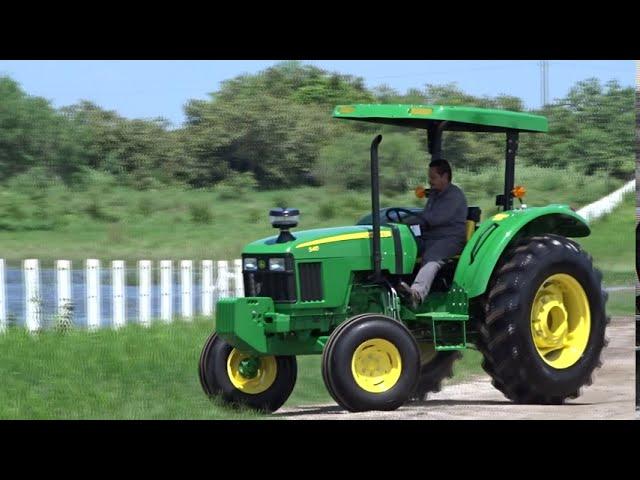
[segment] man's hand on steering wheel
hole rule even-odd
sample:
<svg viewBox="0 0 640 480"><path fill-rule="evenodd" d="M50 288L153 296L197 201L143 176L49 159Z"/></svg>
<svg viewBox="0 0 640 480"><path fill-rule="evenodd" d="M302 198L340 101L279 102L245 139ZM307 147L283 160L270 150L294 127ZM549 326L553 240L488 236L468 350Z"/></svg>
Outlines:
<svg viewBox="0 0 640 480"><path fill-rule="evenodd" d="M415 224L422 224L421 218L412 211L408 209L404 208L397 207L393 207L386 210L385 215L388 221L395 223L408 224L408 225ZM412 222L408 222L402 221L407 219L413 216L415 220ZM395 220L391 217L391 212L395 212L397 219ZM407 214L404 218L400 216L402 212Z"/></svg>

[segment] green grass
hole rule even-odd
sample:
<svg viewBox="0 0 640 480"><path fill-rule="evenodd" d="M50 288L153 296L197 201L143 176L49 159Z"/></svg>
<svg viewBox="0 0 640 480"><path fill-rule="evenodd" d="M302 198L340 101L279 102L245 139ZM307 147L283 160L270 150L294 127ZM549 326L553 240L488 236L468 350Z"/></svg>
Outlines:
<svg viewBox="0 0 640 480"><path fill-rule="evenodd" d="M591 224L592 233L589 237L575 239L593 256L596 265L603 272L605 285L616 286L627 285L632 286L636 283L635 261L635 192L626 195L623 202L610 214L596 221Z"/></svg>
<svg viewBox="0 0 640 480"><path fill-rule="evenodd" d="M635 314L635 290L631 290L629 291L618 291L610 292L607 304L607 313L612 316L630 316Z"/></svg>
<svg viewBox="0 0 640 480"><path fill-rule="evenodd" d="M270 417L244 409L235 409L207 399L200 386L197 369L200 352L212 328L211 322L195 319L192 323L179 322L169 325L157 323L149 328L130 325L118 331L102 330L94 332L70 331L64 334L50 331L32 335L20 329L11 328L0 337L0 375L3 385L0 391L0 419L253 419ZM319 356L298 357L298 381L287 405L333 403L322 382ZM456 381L467 378L480 368L477 352L469 351L456 367Z"/></svg>
<svg viewBox="0 0 640 480"><path fill-rule="evenodd" d="M103 330L93 333L74 331L63 334L49 331L33 336L21 330L12 329L0 337L0 375L3 385L0 391L0 419L243 419L260 418L259 414L251 411L230 409L209 401L203 393L198 380L197 367L200 351L211 329L211 322L196 321L191 324L179 322L169 326L157 324L147 329L137 326L128 326L120 331Z"/></svg>
<svg viewBox="0 0 640 480"><path fill-rule="evenodd" d="M51 266L56 259L70 259L80 266L86 258L96 258L106 261L121 259L131 262L142 259L158 260L165 259L232 259L238 257L243 246L249 241L276 234L268 221L268 209L284 204L297 207L301 212L300 229L350 225L370 210L370 191L346 191L330 187L308 187L274 191L247 190L230 193L222 187L206 190L191 190L169 187L158 190L138 191L121 186L107 176L96 174L86 191L74 191L57 184L37 192L4 190L0 192L0 256L11 263L28 258L36 258ZM586 177L564 173L567 184L557 184L557 170L532 167L517 170L517 181L528 186L527 203L533 205L564 202L577 207L594 200L618 187L622 183L601 175L590 178L588 188L580 186ZM490 171L481 174L458 171L453 179L465 189L469 203L483 207L484 218L497 211L493 201L502 188L502 176ZM408 191L382 195L381 206L401 206L424 205L424 200L417 199L411 187ZM424 183L424 179L416 179L416 184Z"/></svg>

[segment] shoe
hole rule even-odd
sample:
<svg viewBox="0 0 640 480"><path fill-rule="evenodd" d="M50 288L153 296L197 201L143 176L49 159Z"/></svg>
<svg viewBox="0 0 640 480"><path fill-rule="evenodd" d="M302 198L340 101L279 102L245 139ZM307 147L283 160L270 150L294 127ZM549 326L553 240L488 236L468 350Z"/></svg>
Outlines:
<svg viewBox="0 0 640 480"><path fill-rule="evenodd" d="M412 309L415 310L421 305L422 301L417 291L413 289L407 284L402 281L398 285L398 291Z"/></svg>

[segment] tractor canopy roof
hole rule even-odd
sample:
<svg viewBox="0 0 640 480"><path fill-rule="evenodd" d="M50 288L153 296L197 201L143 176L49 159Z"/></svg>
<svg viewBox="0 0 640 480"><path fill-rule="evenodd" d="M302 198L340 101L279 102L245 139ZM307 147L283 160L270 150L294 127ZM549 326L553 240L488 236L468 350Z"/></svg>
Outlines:
<svg viewBox="0 0 640 480"><path fill-rule="evenodd" d="M501 110L462 106L426 105L391 104L356 104L352 105L337 105L333 112L333 117L337 118L416 128L429 129L442 122L447 121L443 126L443 131L504 132L510 131L541 132L548 132L548 123L545 117L533 114Z"/></svg>

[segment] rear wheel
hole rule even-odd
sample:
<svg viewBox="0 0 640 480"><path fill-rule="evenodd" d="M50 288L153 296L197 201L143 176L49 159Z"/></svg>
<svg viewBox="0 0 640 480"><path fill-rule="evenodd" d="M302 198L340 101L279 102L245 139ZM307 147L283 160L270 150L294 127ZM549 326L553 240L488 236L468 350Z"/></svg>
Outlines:
<svg viewBox="0 0 640 480"><path fill-rule="evenodd" d="M406 402L414 387L418 377L420 366L420 355L418 346L414 338L405 325L391 318L378 314L365 314L347 320L332 333L323 352L322 370L324 379L328 390L339 405L350 411L383 410L395 410Z"/></svg>
<svg viewBox="0 0 640 480"><path fill-rule="evenodd" d="M459 351L436 351L432 343L425 343L419 342L421 357L421 366L419 380L411 396L411 401L421 401L426 400L429 393L434 393L440 391L444 380L453 376L453 364L463 356Z"/></svg>
<svg viewBox="0 0 640 480"><path fill-rule="evenodd" d="M199 374L202 387L206 394L210 396L218 395L227 403L234 405L245 405L255 409L273 412L282 406L289 397L295 385L297 374L297 365L295 356L256 356L248 355L236 349L214 333L208 339L201 354L199 366Z"/></svg>
<svg viewBox="0 0 640 480"><path fill-rule="evenodd" d="M606 343L605 331L608 320L605 313L606 294L601 287L601 273L592 266L591 257L576 243L563 237L549 234L525 239L507 254L506 261L497 269L489 289L484 320L480 326L479 347L484 356L483 367L492 378L494 386L504 393L506 397L518 403L557 404L579 396L581 387L591 384L593 371L601 365L600 355Z"/></svg>

